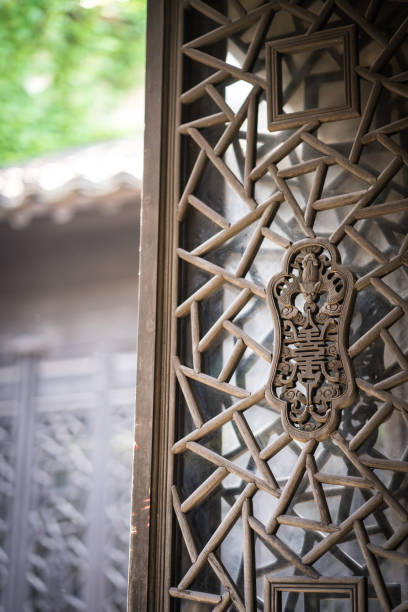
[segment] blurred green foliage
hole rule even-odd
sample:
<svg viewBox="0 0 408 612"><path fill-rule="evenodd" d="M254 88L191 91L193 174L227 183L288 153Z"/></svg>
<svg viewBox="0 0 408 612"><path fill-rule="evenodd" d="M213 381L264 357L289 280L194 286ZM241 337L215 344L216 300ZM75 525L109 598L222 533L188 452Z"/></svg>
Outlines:
<svg viewBox="0 0 408 612"><path fill-rule="evenodd" d="M146 0L0 0L0 164L10 163L47 152L123 135L125 128L118 128L110 119L115 110L128 93L143 84L144 68ZM139 108L135 108L135 115L144 111ZM125 131L130 132L134 126L128 125Z"/></svg>

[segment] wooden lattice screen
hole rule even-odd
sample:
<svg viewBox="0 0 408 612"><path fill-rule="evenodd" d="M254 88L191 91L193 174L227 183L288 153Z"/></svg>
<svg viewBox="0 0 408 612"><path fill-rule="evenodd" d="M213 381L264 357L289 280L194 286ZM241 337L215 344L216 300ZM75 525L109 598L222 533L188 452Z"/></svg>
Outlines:
<svg viewBox="0 0 408 612"><path fill-rule="evenodd" d="M0 354L0 611L53 612L79 611L98 612L122 612L126 605L126 573L128 558L128 523L129 519L132 437L131 431L134 411L134 374L136 355L127 347L97 353L94 347L51 355L39 354L26 357Z"/></svg>
<svg viewBox="0 0 408 612"><path fill-rule="evenodd" d="M152 455L160 477L160 490L153 490L155 542L161 588L151 592L151 609L228 610L407 610L408 467L407 338L407 153L407 47L408 5L398 2L332 0L207 2L191 0L174 4L164 28L170 32L168 108L166 201L163 207L164 294L172 296L169 312L174 321L161 337L161 351L172 356L172 370L161 367L160 434Z"/></svg>

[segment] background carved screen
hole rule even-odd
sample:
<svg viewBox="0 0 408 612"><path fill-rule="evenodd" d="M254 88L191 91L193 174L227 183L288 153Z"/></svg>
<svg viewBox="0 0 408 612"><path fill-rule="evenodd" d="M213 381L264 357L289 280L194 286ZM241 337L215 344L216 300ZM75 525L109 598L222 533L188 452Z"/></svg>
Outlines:
<svg viewBox="0 0 408 612"><path fill-rule="evenodd" d="M181 167L176 232L179 277L177 302L178 342L173 364L178 392L170 435L174 469L171 490L174 521L170 591L174 610L364 610L408 610L408 525L407 448L408 406L406 395L408 377L407 338L407 162L406 143L408 86L406 30L408 23L408 6L401 2L287 1L231 0L227 2L192 0L179 4L180 34L178 152L175 169ZM339 423L322 436L300 436L283 426L279 407L265 397L280 325L283 334L289 317L274 320L267 304L267 284L284 270L283 258L301 239L313 246L321 239L337 248L340 264L353 275L348 322L342 328L343 358L335 348L326 375L338 381L338 396L350 385L348 400L339 405ZM306 264L297 259L298 294L323 312L322 278L306 274ZM296 339L285 344L293 353L279 373L295 364ZM297 297L290 304L306 317L307 311ZM289 390L307 393L298 378ZM314 246L308 262L322 255ZM334 346L333 332L326 344ZM328 311L316 326L320 330Z"/></svg>
<svg viewBox="0 0 408 612"><path fill-rule="evenodd" d="M0 465L0 612L70 612L86 610L90 612L120 612L126 607L126 575L128 560L128 520L130 509L130 493L135 354L127 347L119 347L104 353L82 349L81 353L49 354L33 354L25 358L0 354L0 428L1 442Z"/></svg>

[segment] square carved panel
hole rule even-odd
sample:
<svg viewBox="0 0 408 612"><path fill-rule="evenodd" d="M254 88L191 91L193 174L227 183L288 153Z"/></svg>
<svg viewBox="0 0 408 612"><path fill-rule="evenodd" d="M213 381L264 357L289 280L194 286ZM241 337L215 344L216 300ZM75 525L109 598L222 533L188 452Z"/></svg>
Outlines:
<svg viewBox="0 0 408 612"><path fill-rule="evenodd" d="M303 598L304 610L320 609L323 603L336 602L336 610L345 610L352 612L366 612L365 585L364 578L356 577L342 577L330 578L322 577L316 580L300 576L285 577L265 577L265 587L264 612L280 612L287 607L288 603L295 608L299 597ZM293 598L293 602L288 602L288 598Z"/></svg>
<svg viewBox="0 0 408 612"><path fill-rule="evenodd" d="M267 66L268 127L270 132L300 126L315 118L323 122L345 119L359 115L359 98L355 69L355 29L353 25L320 32L316 34L292 37L266 43Z"/></svg>

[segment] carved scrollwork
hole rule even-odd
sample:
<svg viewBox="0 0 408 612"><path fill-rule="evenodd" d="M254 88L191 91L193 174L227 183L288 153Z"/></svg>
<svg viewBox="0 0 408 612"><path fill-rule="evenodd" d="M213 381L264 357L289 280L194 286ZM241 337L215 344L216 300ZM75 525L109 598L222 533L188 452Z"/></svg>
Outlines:
<svg viewBox="0 0 408 612"><path fill-rule="evenodd" d="M350 405L354 395L354 386L350 363L346 349L348 323L351 307L353 280L352 274L346 267L341 265L337 249L325 239L306 239L295 243L288 251L283 262L283 271L271 279L268 286L268 301L274 318L275 336L274 356L267 388L267 399L275 407L280 408L285 429L293 438L300 440L325 439L338 425L339 410Z"/></svg>

